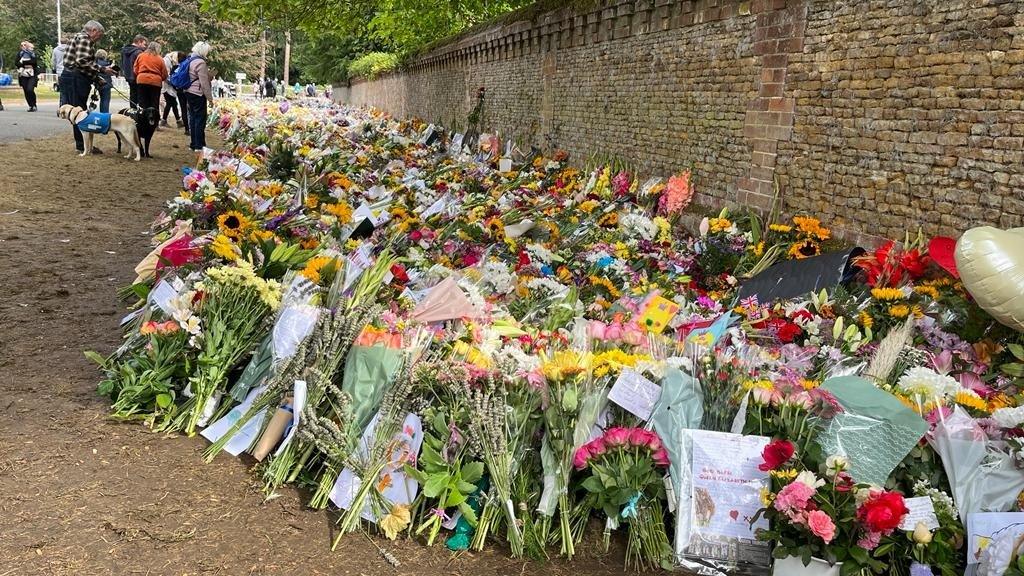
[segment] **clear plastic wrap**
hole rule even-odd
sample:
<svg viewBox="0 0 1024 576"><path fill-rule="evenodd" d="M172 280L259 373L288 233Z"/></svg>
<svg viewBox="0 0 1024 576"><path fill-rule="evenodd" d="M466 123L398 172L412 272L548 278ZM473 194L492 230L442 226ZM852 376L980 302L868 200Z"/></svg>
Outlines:
<svg viewBox="0 0 1024 576"><path fill-rule="evenodd" d="M1010 510L1024 486L1024 472L1016 466L1014 457L1006 450L1003 442L991 440L977 421L957 405L952 413L941 419L927 440L941 459L951 486L953 498L963 521L967 524L967 514L975 512L1001 512Z"/></svg>

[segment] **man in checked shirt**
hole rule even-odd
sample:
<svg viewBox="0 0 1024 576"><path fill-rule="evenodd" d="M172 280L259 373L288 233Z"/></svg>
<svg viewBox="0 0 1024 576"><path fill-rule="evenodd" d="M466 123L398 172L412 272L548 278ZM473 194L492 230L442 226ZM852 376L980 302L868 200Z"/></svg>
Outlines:
<svg viewBox="0 0 1024 576"><path fill-rule="evenodd" d="M102 37L105 30L99 22L92 20L84 25L83 30L74 36L67 47L63 62L64 68L58 80L60 89L60 105L67 104L87 109L89 96L92 84L102 85L106 82L99 74L104 73L113 73L112 69L108 67L101 68L96 64L94 43ZM82 134L76 125L73 125L76 148L79 152L84 151L84 142ZM95 147L93 153L100 153Z"/></svg>

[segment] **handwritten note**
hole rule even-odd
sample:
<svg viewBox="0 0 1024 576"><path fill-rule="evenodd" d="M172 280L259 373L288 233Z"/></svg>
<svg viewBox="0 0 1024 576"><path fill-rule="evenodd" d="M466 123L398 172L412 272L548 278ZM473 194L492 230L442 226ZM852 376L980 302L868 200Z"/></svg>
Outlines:
<svg viewBox="0 0 1024 576"><path fill-rule="evenodd" d="M767 485L767 473L758 470L758 464L762 462L761 453L769 441L766 437L741 435L719 432L693 430L691 434L693 439L692 462L692 517L694 532L705 535L754 540L756 529L769 527L766 519L762 517L751 526L751 521L761 507L760 490Z"/></svg>
<svg viewBox="0 0 1024 576"><path fill-rule="evenodd" d="M170 302L178 296L178 291L175 290L170 283L165 280L161 280L149 293L149 301L154 305L160 308L163 312L169 316L174 312Z"/></svg>
<svg viewBox="0 0 1024 576"><path fill-rule="evenodd" d="M625 367L608 394L609 399L626 410L645 421L649 419L655 405L661 394L661 387L634 371Z"/></svg>
<svg viewBox="0 0 1024 576"><path fill-rule="evenodd" d="M934 510L934 504L929 496L909 498L904 500L909 512L904 518L900 525L900 530L913 531L919 522L923 522L929 530L934 530L940 527L940 525Z"/></svg>

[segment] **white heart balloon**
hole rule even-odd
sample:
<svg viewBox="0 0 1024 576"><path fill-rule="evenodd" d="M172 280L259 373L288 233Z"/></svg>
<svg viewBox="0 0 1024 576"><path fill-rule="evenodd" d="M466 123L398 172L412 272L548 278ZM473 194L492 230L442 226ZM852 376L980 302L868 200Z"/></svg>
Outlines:
<svg viewBox="0 0 1024 576"><path fill-rule="evenodd" d="M989 227L977 227L969 230L957 241L955 253L957 268L964 286L981 308L990 314L999 322L1018 331L1024 331L1024 228L1005 230Z"/></svg>

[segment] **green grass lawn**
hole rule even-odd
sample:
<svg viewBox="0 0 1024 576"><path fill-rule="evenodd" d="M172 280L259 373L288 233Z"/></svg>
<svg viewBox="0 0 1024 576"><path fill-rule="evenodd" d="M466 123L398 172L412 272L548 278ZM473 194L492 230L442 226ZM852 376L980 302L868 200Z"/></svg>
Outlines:
<svg viewBox="0 0 1024 576"><path fill-rule="evenodd" d="M11 102L23 99L23 93L19 85L8 86L0 87L0 99ZM38 100L45 101L55 101L59 99L59 94L53 91L51 86L40 84L35 90Z"/></svg>

